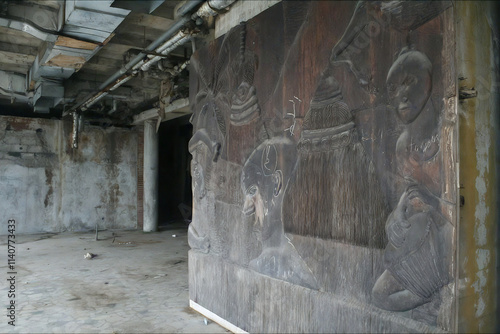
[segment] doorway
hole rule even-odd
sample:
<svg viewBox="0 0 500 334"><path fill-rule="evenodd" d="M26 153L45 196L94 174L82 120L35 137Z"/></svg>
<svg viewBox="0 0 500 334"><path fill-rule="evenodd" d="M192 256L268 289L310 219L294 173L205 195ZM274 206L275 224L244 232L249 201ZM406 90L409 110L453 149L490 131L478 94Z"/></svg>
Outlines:
<svg viewBox="0 0 500 334"><path fill-rule="evenodd" d="M159 160L158 215L159 220L158 225L160 229L177 228L181 226L187 227L191 219L192 197L190 167L191 156L188 150L188 143L192 135L192 126L189 122L190 115L187 115L167 121L161 123L158 133L159 139Z"/></svg>

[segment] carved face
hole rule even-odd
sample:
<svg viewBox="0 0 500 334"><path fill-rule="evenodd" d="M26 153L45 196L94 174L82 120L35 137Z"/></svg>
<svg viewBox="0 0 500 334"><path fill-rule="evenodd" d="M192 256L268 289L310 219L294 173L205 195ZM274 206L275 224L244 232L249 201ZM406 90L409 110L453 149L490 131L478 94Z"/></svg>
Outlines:
<svg viewBox="0 0 500 334"><path fill-rule="evenodd" d="M248 162L244 167L242 177L242 190L245 197L244 202L243 213L248 216L254 214L256 217L256 221L260 226L262 230L262 238L265 240L270 235L267 222L265 220L265 213L267 210L268 199L266 195L267 190L264 184L265 177L261 169L258 165Z"/></svg>
<svg viewBox="0 0 500 334"><path fill-rule="evenodd" d="M276 139L266 141L254 150L243 166L241 182L241 187L245 197L243 212L246 216L255 214L256 221L261 227L261 233L262 241L266 240L277 233L282 233L283 224L282 219L282 207L283 195L285 191L285 186L295 162L296 156L296 150L295 146L289 139L283 138L274 138ZM288 164L284 163L285 159L280 159L280 157L286 157L289 159Z"/></svg>
<svg viewBox="0 0 500 334"><path fill-rule="evenodd" d="M429 60L423 53L416 51L409 51L399 56L390 69L387 78L387 83L388 95L390 104L394 107L403 123L408 124L414 121L419 115L430 97L432 86L431 72L432 66Z"/></svg>
<svg viewBox="0 0 500 334"><path fill-rule="evenodd" d="M272 145L263 145L256 149L244 166L242 176L242 190L245 196L243 211L244 215L250 215L255 214L256 218L256 222L260 225L262 240L267 240L279 226L275 219L280 210L279 206L281 202L275 199L281 189L281 175L276 170L276 148Z"/></svg>

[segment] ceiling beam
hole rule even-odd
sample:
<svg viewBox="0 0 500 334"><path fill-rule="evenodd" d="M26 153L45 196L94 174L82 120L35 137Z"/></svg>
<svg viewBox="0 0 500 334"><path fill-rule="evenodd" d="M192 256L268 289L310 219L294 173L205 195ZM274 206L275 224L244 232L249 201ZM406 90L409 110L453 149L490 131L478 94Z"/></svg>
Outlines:
<svg viewBox="0 0 500 334"><path fill-rule="evenodd" d="M8 43L16 45L25 46L29 46L38 48L44 42L24 32L4 27L0 27L0 43Z"/></svg>
<svg viewBox="0 0 500 334"><path fill-rule="evenodd" d="M33 55L29 55L20 53L4 51L0 51L0 63L6 64L21 65L30 65L34 62L35 58L35 56Z"/></svg>
<svg viewBox="0 0 500 334"><path fill-rule="evenodd" d="M0 61L0 70L17 73L23 74L27 74L31 66L29 65L21 65L5 64Z"/></svg>
<svg viewBox="0 0 500 334"><path fill-rule="evenodd" d="M174 20L158 16L131 12L124 21L125 24L131 24L139 26L154 27L158 29L165 30L173 24Z"/></svg>
<svg viewBox="0 0 500 334"><path fill-rule="evenodd" d="M173 101L172 103L165 107L164 115L161 120L164 121L183 116L190 113L189 106L189 98L183 98ZM137 125L147 120L159 118L159 108L154 108L145 111L138 114L133 117L133 125Z"/></svg>
<svg viewBox="0 0 500 334"><path fill-rule="evenodd" d="M36 56L38 52L38 50L36 47L30 46L13 44L4 42L0 42L0 51L12 53L24 54L29 55Z"/></svg>

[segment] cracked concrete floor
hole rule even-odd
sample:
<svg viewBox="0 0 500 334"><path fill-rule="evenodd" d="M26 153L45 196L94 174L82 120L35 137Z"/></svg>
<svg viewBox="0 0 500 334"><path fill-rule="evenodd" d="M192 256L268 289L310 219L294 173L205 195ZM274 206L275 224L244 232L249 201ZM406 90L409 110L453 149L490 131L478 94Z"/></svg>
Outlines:
<svg viewBox="0 0 500 334"><path fill-rule="evenodd" d="M2 283L0 292L3 309L0 326L0 333L125 333L227 333L225 329L212 322L205 326L205 318L189 308L187 253L188 249L186 229L175 229L156 233L144 233L140 231L99 231L99 241L95 241L95 233L71 233L16 236L16 327L8 325L5 308L9 302L7 284ZM6 236L0 236L0 246L4 255L0 263L2 282L7 280L7 253ZM98 255L89 261L83 258L87 252Z"/></svg>

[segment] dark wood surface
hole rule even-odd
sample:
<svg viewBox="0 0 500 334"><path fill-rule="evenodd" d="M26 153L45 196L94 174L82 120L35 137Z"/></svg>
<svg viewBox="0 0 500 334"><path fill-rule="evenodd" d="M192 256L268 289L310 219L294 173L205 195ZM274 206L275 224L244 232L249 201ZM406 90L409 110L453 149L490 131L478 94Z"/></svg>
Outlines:
<svg viewBox="0 0 500 334"><path fill-rule="evenodd" d="M277 286L295 291L299 296L317 301L323 298L305 291L317 290L330 295L332 306L346 324L357 322L356 307L382 311L371 318L390 323L383 330L397 332L402 324L415 331L419 322L449 330L453 320L451 309L454 296L446 293L454 281L453 264L455 225L455 191L450 191L456 179L454 141L456 136L452 103L454 79L452 15L449 2L424 3L416 2L281 2L236 28L192 56L190 96L195 136L191 143L193 158L201 172L193 185L195 190L194 211L189 237L193 260L203 253L217 257L222 265L248 269L224 269L216 273L197 260L192 263L191 281L192 299L244 329L258 331L288 328L279 317L265 321L233 310L243 306L251 315L255 311L245 298L240 300L222 292L215 297L213 291L234 289L233 283L225 279L210 281L200 280L208 269L212 275L232 275L239 270L251 289L264 290L262 275L277 279ZM267 307L278 307L292 311L294 305L269 298ZM328 326L319 328L304 318L300 325L307 331L327 331ZM333 326L330 331L343 331L351 327ZM338 301L346 297L350 306L339 306ZM359 331L372 331L379 327L359 327Z"/></svg>

